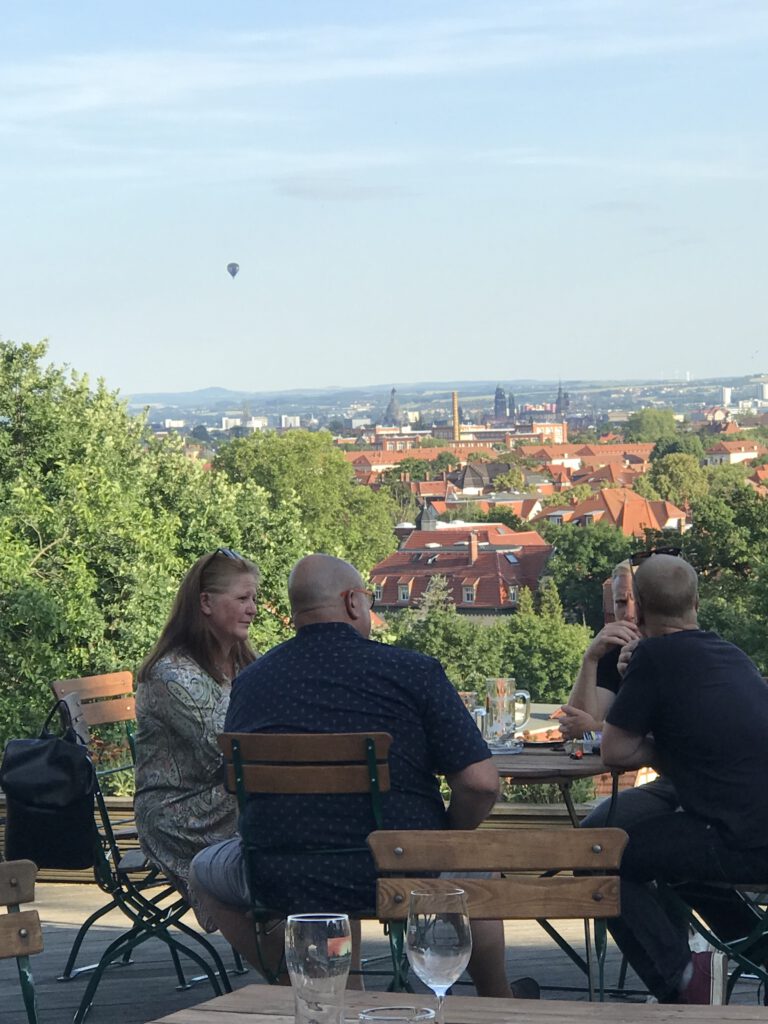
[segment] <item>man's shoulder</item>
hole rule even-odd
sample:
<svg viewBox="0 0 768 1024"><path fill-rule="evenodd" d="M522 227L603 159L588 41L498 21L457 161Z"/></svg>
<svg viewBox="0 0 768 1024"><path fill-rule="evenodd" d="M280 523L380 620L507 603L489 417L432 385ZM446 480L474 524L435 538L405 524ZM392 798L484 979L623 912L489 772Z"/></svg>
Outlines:
<svg viewBox="0 0 768 1024"><path fill-rule="evenodd" d="M420 652L409 649L372 640L365 640L366 652L371 659L376 659L395 665L410 665L426 670L437 670L442 671L442 666L438 659Z"/></svg>

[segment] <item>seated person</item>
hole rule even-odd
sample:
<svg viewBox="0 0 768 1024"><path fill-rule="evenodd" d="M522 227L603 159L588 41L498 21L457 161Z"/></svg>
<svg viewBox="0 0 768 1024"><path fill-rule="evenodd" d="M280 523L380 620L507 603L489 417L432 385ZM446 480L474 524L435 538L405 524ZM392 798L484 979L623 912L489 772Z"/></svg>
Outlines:
<svg viewBox="0 0 768 1024"><path fill-rule="evenodd" d="M754 664L741 650L712 633L698 629L697 574L684 559L655 553L639 565L634 578L638 625L644 637L632 654L619 691L607 713L602 742L603 758L608 765L629 769L645 765L659 767L676 791L680 806L626 825L629 841L621 863L621 916L607 923L613 937L651 993L661 1002L722 1003L727 977L722 953L690 953L686 925L670 916L650 882L743 881L768 877L768 743L768 689ZM702 915L724 942L748 933L755 919L733 893L731 898L715 900Z"/></svg>
<svg viewBox="0 0 768 1024"><path fill-rule="evenodd" d="M226 548L199 558L183 579L168 620L156 645L139 670L136 694L136 784L135 807L137 831L142 850L186 896L190 862L195 854L208 846L235 834L237 826L237 800L223 789L221 754L215 738L223 729L233 676L256 658L247 636L256 611L256 594L259 575L257 565ZM215 930L211 921L200 918L206 930Z"/></svg>
<svg viewBox="0 0 768 1024"><path fill-rule="evenodd" d="M423 829L474 828L487 816L497 797L500 782L486 743L439 663L430 656L370 641L372 595L352 565L324 554L303 558L292 570L288 589L297 636L264 654L236 679L226 721L227 732L387 732L394 736L390 756L391 791L382 795L384 828ZM376 870L364 841L375 828L368 795L251 795L241 822L241 831L256 848L257 900L280 914L334 909L358 916L372 912L375 905ZM248 910L250 903L242 846L237 838L197 854L192 869L192 886L228 941L260 969L262 960L273 972L279 963L282 935L280 926L263 929L258 948ZM481 922L473 931L475 945L469 971L481 995L512 996L504 967L504 944L502 922ZM447 811L440 794L437 774L445 775L452 794ZM348 846L352 853L312 854L311 848ZM307 852L275 853L305 847Z"/></svg>
<svg viewBox="0 0 768 1024"><path fill-rule="evenodd" d="M607 623L595 637L585 653L581 668L559 722L561 730L566 739L579 738L587 731L602 732L604 720L619 691L622 679L620 657L628 655L641 637L637 624L631 565L627 559L616 565L612 573L611 588L615 621ZM679 803L674 787L667 779L657 778L644 785L622 791L612 806L610 799L604 801L589 814L582 823L584 827L604 827L608 822L609 812L611 826L623 828L643 818L675 809Z"/></svg>

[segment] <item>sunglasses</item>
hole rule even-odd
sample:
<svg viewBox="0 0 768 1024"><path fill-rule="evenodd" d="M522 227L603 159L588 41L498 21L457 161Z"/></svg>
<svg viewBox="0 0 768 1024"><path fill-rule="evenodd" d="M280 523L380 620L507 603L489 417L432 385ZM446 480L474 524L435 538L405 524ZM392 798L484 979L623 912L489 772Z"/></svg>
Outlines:
<svg viewBox="0 0 768 1024"><path fill-rule="evenodd" d="M375 605L375 592L369 589L358 587L354 587L340 593L340 597L345 598L350 594L357 592L366 595L371 611Z"/></svg>
<svg viewBox="0 0 768 1024"><path fill-rule="evenodd" d="M222 555L231 560L236 561L245 561L242 555L230 548L226 547L218 547L214 553L214 555Z"/></svg>
<svg viewBox="0 0 768 1024"><path fill-rule="evenodd" d="M629 556L629 561L630 567L633 573L635 568L653 555L665 555L673 557L679 557L683 549L675 547L659 547L645 551L635 552Z"/></svg>

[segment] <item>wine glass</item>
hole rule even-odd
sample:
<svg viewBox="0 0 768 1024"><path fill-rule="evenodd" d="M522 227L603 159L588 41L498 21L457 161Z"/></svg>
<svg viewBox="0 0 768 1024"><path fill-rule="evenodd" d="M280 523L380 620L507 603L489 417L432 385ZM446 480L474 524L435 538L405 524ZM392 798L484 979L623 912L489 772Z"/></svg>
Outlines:
<svg viewBox="0 0 768 1024"><path fill-rule="evenodd" d="M295 996L295 1024L342 1024L344 993L351 962L351 933L348 915L342 914L314 913L316 914L289 915L286 922L285 939L286 964Z"/></svg>
<svg viewBox="0 0 768 1024"><path fill-rule="evenodd" d="M406 942L406 949L408 960L415 973L434 993L437 999L436 1024L443 1024L443 1005L446 992L460 977L469 962L472 946L472 940L464 890L456 889L439 892L411 891L410 898Z"/></svg>

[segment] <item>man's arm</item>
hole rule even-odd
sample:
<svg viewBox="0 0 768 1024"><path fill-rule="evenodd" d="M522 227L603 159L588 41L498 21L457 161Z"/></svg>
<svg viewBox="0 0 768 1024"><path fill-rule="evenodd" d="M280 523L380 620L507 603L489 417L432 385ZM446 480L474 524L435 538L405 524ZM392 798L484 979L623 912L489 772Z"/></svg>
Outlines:
<svg viewBox="0 0 768 1024"><path fill-rule="evenodd" d="M451 797L448 809L449 827L455 829L474 829L486 818L496 802L500 787L498 772L491 757L469 765L459 772L446 776L446 780L451 790Z"/></svg>
<svg viewBox="0 0 768 1024"><path fill-rule="evenodd" d="M621 647L640 637L637 627L632 623L622 621L607 624L593 639L584 655L579 673L573 686L567 703L578 710L585 711L595 719L602 721L613 698L611 691L597 687L597 666L601 658L613 648ZM607 693L608 705L603 707L606 698Z"/></svg>
<svg viewBox="0 0 768 1024"><path fill-rule="evenodd" d="M631 769L655 765L656 749L654 743L649 737L632 733L606 722L604 726L601 744L601 756L604 763L609 767Z"/></svg>

